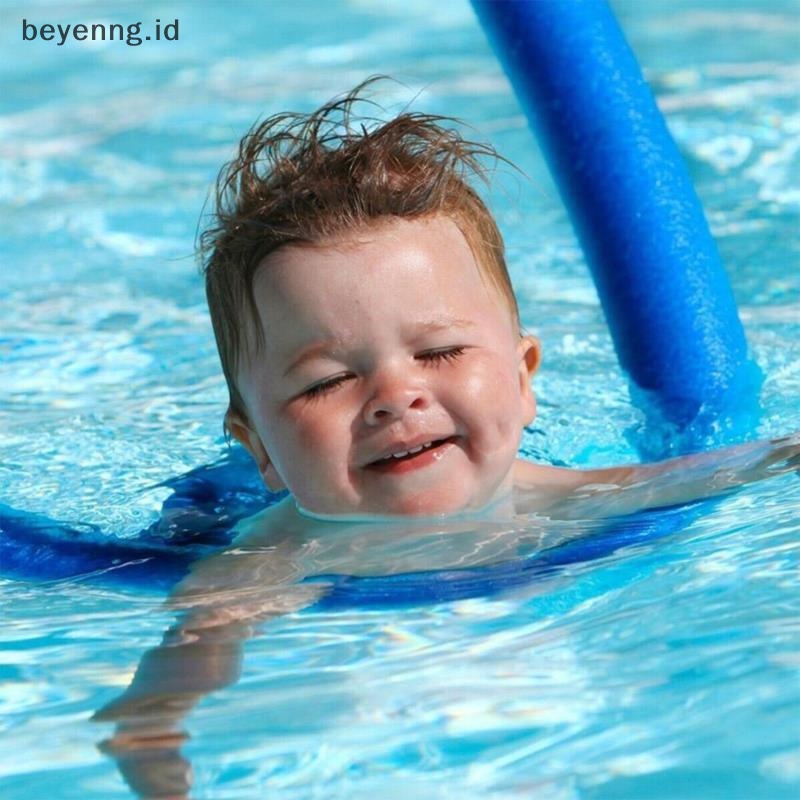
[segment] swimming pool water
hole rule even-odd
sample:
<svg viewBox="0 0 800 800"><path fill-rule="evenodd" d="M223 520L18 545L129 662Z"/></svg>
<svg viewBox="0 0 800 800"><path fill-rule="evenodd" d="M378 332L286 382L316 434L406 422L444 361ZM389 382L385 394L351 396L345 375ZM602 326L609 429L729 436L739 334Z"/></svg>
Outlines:
<svg viewBox="0 0 800 800"><path fill-rule="evenodd" d="M156 483L221 455L225 394L192 250L198 215L217 169L255 117L289 108L309 109L376 72L393 75L406 85L387 86L381 99L391 113L404 106L462 117L528 173L529 183L504 169L490 198L506 239L524 323L543 340L544 363L536 382L540 415L524 439L526 455L583 467L636 459L625 434L642 422L630 405L590 279L524 119L466 2L298 3L66 3L33 0L4 4L0 190L3 264L0 287L0 502L130 536L152 521L168 492ZM247 645L242 680L205 700L188 721L197 798L255 798L277 790L281 797L581 798L790 798L800 791L799 480L787 475L724 499L680 533L560 572L504 597L402 609L299 613L275 620ZM753 352L766 375L760 437L800 429L800 310L798 37L800 18L795 0L640 2L613 2L687 160L732 281ZM131 795L95 743L108 732L87 718L126 685L143 651L157 642L172 618L152 594L103 590L86 582L44 584L0 583L4 610L0 705L7 744L0 756L0 792L6 798L123 798ZM181 19L181 40L143 45L21 42L21 18L53 23Z"/></svg>

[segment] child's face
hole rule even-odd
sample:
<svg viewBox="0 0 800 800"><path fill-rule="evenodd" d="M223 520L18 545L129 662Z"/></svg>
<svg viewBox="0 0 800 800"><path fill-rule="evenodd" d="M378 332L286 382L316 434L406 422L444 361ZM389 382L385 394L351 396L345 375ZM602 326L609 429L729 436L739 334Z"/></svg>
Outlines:
<svg viewBox="0 0 800 800"><path fill-rule="evenodd" d="M392 220L316 246L287 246L270 255L255 277L254 293L265 332L265 348L240 372L239 383L250 419L228 418L233 433L255 456L267 485L274 489L288 487L302 508L322 514L439 514L479 508L508 487L523 426L534 420L535 404L529 381L539 361L536 340L516 334L510 312L498 292L485 283L465 238L451 219L441 216L417 221ZM391 456L425 445L425 450L402 458Z"/></svg>

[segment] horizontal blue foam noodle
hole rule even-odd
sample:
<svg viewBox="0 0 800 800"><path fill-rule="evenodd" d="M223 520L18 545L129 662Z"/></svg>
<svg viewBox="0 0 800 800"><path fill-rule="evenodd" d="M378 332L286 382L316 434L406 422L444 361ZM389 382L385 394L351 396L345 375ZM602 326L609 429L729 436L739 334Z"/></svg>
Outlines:
<svg viewBox="0 0 800 800"><path fill-rule="evenodd" d="M192 562L224 549L232 541L236 522L280 498L265 491L253 462L241 448L233 448L223 459L168 481L173 493L165 500L159 519L134 537L120 538L89 524L69 524L0 504L0 562L3 576L25 580L87 582L96 585L162 593L168 591L189 572ZM540 580L571 565L607 556L621 548L665 536L689 523L701 506L644 512L615 520L556 547L502 563L465 569L440 570L373 577L321 575L306 580L330 584L330 589L314 607L320 609L414 605L478 597L490 597Z"/></svg>
<svg viewBox="0 0 800 800"><path fill-rule="evenodd" d="M658 416L651 427L660 428L664 420L682 430L694 422L694 434L681 447L690 450L739 438L749 433L756 416L761 373L748 357L746 340L729 282L685 164L672 138L636 60L605 0L569 0L501 2L473 0L474 8L536 132L588 262L622 367L639 387L646 412L653 403ZM717 436L719 419L733 419L720 426L725 435Z"/></svg>
<svg viewBox="0 0 800 800"><path fill-rule="evenodd" d="M321 582L330 585L328 590L313 607L322 611L356 607L363 608L398 607L423 604L448 602L481 597L491 598L532 584L562 572L570 566L593 561L613 555L623 548L647 543L683 529L702 512L705 503L647 511L609 520L603 528L548 549L523 557L495 564L449 570L423 571L382 576L359 577L346 575L319 575L304 581L311 583Z"/></svg>
<svg viewBox="0 0 800 800"><path fill-rule="evenodd" d="M0 503L0 563L2 576L19 580L88 582L106 586L135 586L146 591L166 592L188 573L190 563L198 558L198 551L172 546L159 546L137 537L130 539L117 537L103 532L95 526L86 524L71 525L37 514L20 511Z"/></svg>
<svg viewBox="0 0 800 800"><path fill-rule="evenodd" d="M236 523L282 497L267 492L253 461L241 447L229 449L223 458L170 479L161 484L173 490L162 505L159 517L150 526L131 537L120 537L87 523L74 524L52 519L44 515L22 511L0 503L0 573L6 577L44 581L86 581L96 585L119 587L136 587L138 591L168 592L188 571L192 562L218 551L230 543Z"/></svg>

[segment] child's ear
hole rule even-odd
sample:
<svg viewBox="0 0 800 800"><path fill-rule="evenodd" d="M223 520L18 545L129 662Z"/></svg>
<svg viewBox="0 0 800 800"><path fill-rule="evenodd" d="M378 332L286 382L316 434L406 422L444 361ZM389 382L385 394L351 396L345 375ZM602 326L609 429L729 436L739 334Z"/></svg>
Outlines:
<svg viewBox="0 0 800 800"><path fill-rule="evenodd" d="M529 425L534 419L536 415L536 400L531 383L533 377L539 366L541 358L541 348L539 340L532 336L523 336L518 343L517 350L519 369L520 390L523 403L523 426Z"/></svg>
<svg viewBox="0 0 800 800"><path fill-rule="evenodd" d="M229 409L225 416L225 425L235 439L245 447L257 464L260 473L267 488L274 492L285 489L286 485L276 470L256 430L252 427L252 423L244 416Z"/></svg>

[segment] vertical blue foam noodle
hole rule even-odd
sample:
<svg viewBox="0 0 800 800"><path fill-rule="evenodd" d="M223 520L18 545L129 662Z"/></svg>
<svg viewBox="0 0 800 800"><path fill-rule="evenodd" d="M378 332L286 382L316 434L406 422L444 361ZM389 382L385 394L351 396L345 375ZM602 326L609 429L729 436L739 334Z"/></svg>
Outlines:
<svg viewBox="0 0 800 800"><path fill-rule="evenodd" d="M748 357L746 340L729 283L684 162L673 141L634 56L605 0L473 0L474 8L537 134L589 264L621 365L633 380L632 395L648 416L648 427L638 441L640 452L651 457L703 448L746 437L757 421L761 371Z"/></svg>

